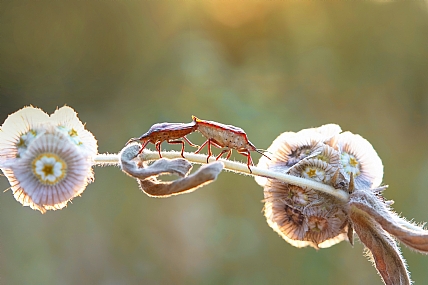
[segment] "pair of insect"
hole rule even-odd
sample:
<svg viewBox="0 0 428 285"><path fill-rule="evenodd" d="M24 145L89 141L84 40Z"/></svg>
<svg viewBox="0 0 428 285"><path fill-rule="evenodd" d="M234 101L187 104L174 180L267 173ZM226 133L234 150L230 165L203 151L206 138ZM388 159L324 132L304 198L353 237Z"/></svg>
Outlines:
<svg viewBox="0 0 428 285"><path fill-rule="evenodd" d="M133 138L129 140L127 144L140 141L142 144L139 154L144 150L148 143L154 143L160 157L162 157L161 152L161 144L164 140L171 144L182 144L181 155L184 159L184 154L185 142L194 147L199 147L187 139L185 136L195 131L199 132L207 139L194 153L198 153L203 149L205 145L208 145L208 153L207 162L212 155L211 146L221 148L225 148L216 157L216 161L227 152L226 159L230 158L233 148L239 153L247 157L247 166L251 174L252 173L250 165L254 165L251 156L250 151L255 151L271 159L263 153L261 149L257 149L248 139L246 133L240 128L234 126L222 124L217 122L202 120L192 116L193 121L190 123L161 123L155 124L144 134L138 138Z"/></svg>

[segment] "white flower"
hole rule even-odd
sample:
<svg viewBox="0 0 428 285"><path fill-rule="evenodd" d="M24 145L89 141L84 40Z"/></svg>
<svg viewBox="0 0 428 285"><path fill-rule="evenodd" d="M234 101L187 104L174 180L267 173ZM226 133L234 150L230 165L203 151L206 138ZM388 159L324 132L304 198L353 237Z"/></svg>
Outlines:
<svg viewBox="0 0 428 285"><path fill-rule="evenodd" d="M93 181L92 162L94 157L97 153L97 143L92 134L84 128L73 109L66 107L59 108L51 117L41 110L31 107L25 107L8 117L1 128L0 137L0 167L10 183L15 199L23 204L44 213L46 210L63 208L73 198L81 194L89 182Z"/></svg>
<svg viewBox="0 0 428 285"><path fill-rule="evenodd" d="M379 187L383 178L383 165L380 158L370 143L365 139L358 135L349 132L345 132L337 135L337 146L341 154L340 160L344 170L347 180L352 172L353 174L356 189L373 188Z"/></svg>

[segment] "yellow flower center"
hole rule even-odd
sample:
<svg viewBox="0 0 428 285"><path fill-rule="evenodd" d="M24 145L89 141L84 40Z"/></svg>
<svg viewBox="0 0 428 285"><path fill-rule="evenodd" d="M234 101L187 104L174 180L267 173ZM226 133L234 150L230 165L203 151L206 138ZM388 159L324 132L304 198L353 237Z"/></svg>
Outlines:
<svg viewBox="0 0 428 285"><path fill-rule="evenodd" d="M26 143L24 139L21 137L20 136L19 141L17 144L18 149L20 147L26 147Z"/></svg>
<svg viewBox="0 0 428 285"><path fill-rule="evenodd" d="M348 172L349 176L352 172L355 178L356 177L360 175L360 164L355 156L351 154L344 152L341 156L341 161L344 169L347 174Z"/></svg>
<svg viewBox="0 0 428 285"><path fill-rule="evenodd" d="M18 151L16 155L17 158L21 157L26 150L28 145L34 140L37 134L35 130L30 129L28 132L19 136L19 139L16 145Z"/></svg>
<svg viewBox="0 0 428 285"><path fill-rule="evenodd" d="M354 167L357 167L358 163L358 162L354 157L350 157L349 162L350 165Z"/></svg>
<svg viewBox="0 0 428 285"><path fill-rule="evenodd" d="M46 164L47 165L44 165L42 172L46 175L44 176L53 175L54 175L53 169L53 165Z"/></svg>
<svg viewBox="0 0 428 285"><path fill-rule="evenodd" d="M75 129L71 129L69 132L70 137L77 137L78 135L77 131Z"/></svg>
<svg viewBox="0 0 428 285"><path fill-rule="evenodd" d="M35 158L32 162L32 169L33 173L42 184L52 185L56 184L65 178L67 170L67 166L66 162L57 155L52 153L42 153Z"/></svg>
<svg viewBox="0 0 428 285"><path fill-rule="evenodd" d="M316 176L316 169L310 169L307 171L307 175L312 178Z"/></svg>
<svg viewBox="0 0 428 285"><path fill-rule="evenodd" d="M325 170L318 168L314 166L308 166L303 170L302 175L304 178L308 178L319 181L323 181L325 178L325 174L326 176Z"/></svg>

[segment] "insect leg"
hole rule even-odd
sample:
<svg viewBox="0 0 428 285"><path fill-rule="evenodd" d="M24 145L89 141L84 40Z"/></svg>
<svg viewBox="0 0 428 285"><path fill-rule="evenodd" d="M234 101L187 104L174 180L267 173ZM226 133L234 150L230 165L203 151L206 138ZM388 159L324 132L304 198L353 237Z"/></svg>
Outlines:
<svg viewBox="0 0 428 285"><path fill-rule="evenodd" d="M209 158L212 154L211 147L211 145L213 145L219 148L222 148L222 146L220 146L211 139L209 139L203 143L195 152L195 153L199 153L206 144L208 144L208 152L207 163L209 162Z"/></svg>
<svg viewBox="0 0 428 285"><path fill-rule="evenodd" d="M209 144L209 156L207 158L207 162L208 164L208 160L211 155L212 155L211 146L212 145L218 148L223 148L223 146L219 145L215 140L211 138ZM222 151L223 152L219 154L216 158L216 160L218 160L224 152Z"/></svg>
<svg viewBox="0 0 428 285"><path fill-rule="evenodd" d="M208 141L208 150L207 163L209 162L209 158L212 154L211 147L212 142L210 138Z"/></svg>
<svg viewBox="0 0 428 285"><path fill-rule="evenodd" d="M184 152L185 146L184 141L179 140L175 140L171 141L172 140L167 140L168 143L173 144L182 144L181 155L184 159Z"/></svg>
<svg viewBox="0 0 428 285"><path fill-rule="evenodd" d="M222 146L217 143L212 140L214 139L211 139L211 145L212 145L218 148L222 148L225 146Z"/></svg>
<svg viewBox="0 0 428 285"><path fill-rule="evenodd" d="M149 142L148 140L144 142L141 147L137 155L141 154L142 153L144 149L147 145Z"/></svg>
<svg viewBox="0 0 428 285"><path fill-rule="evenodd" d="M250 152L247 150L241 150L243 151L239 151L237 152L247 157L247 166L250 172L251 174L252 172L250 166L250 164L253 165L253 163Z"/></svg>
<svg viewBox="0 0 428 285"><path fill-rule="evenodd" d="M156 149L158 150L159 156L161 158L162 158L161 151L161 145L162 141L157 141L155 144Z"/></svg>
<svg viewBox="0 0 428 285"><path fill-rule="evenodd" d="M209 141L210 140L205 141L194 153L196 154L200 152L203 148Z"/></svg>
<svg viewBox="0 0 428 285"><path fill-rule="evenodd" d="M222 151L216 158L217 161L224 153L228 152L226 159L228 159L230 157L232 150L230 149L226 149Z"/></svg>
<svg viewBox="0 0 428 285"><path fill-rule="evenodd" d="M228 155L227 154L226 159L229 159L232 153L232 149L230 149Z"/></svg>
<svg viewBox="0 0 428 285"><path fill-rule="evenodd" d="M195 147L200 147L198 145L194 144L191 142L189 142L191 141L187 139L185 135L183 138L190 146Z"/></svg>

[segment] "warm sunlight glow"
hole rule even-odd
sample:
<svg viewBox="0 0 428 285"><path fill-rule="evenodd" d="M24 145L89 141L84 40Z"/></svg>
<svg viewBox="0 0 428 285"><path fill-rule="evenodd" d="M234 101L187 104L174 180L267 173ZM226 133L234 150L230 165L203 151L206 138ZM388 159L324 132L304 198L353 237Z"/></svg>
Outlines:
<svg viewBox="0 0 428 285"><path fill-rule="evenodd" d="M268 11L271 10L272 6L269 2L253 1L203 1L204 5L208 12L212 14L213 18L225 25L232 27L238 27L249 22L256 20L265 16Z"/></svg>

